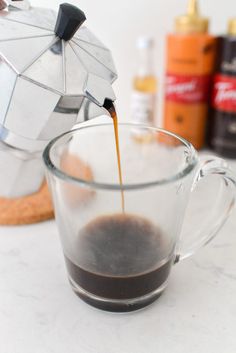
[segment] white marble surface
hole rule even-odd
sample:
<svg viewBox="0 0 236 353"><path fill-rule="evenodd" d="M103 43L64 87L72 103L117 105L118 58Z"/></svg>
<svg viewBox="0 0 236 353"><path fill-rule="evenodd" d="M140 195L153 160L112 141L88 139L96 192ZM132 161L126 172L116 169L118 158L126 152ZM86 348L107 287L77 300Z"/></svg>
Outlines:
<svg viewBox="0 0 236 353"><path fill-rule="evenodd" d="M236 209L233 214L215 240L192 258L184 261L174 267L170 279L169 286L163 296L155 303L142 311L129 314L112 314L93 309L76 297L71 290L67 281L63 258L55 223L49 222L31 226L15 227L0 227L0 353L172 353L236 353Z"/></svg>

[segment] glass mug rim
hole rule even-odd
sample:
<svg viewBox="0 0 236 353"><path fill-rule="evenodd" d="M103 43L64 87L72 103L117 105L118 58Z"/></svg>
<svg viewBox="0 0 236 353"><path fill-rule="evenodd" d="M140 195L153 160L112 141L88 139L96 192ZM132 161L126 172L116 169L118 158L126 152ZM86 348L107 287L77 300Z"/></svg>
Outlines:
<svg viewBox="0 0 236 353"><path fill-rule="evenodd" d="M113 128L113 122L109 123L101 123L91 124L87 126L83 126L66 132L56 137L50 141L44 150L43 155L43 160L47 170L51 172L54 176L64 181L73 183L79 185L83 187L89 187L95 189L111 190L116 191L120 191L121 189L120 184L113 184L90 181L75 177L68 174L63 171L54 164L52 160L50 155L51 151L57 142L64 138L68 136L72 136L80 131L88 129L93 129L97 127L112 126ZM150 187L168 184L172 182L178 181L186 176L194 169L198 162L197 152L191 143L186 140L180 136L162 128L154 127L143 124L131 123L119 123L118 126L122 126L131 128L136 127L143 128L150 131L154 131L160 133L170 136L174 138L180 142L186 147L189 153L188 163L182 170L168 178L161 179L143 183L125 184L122 185L122 190L126 191L131 190L137 190L144 189Z"/></svg>

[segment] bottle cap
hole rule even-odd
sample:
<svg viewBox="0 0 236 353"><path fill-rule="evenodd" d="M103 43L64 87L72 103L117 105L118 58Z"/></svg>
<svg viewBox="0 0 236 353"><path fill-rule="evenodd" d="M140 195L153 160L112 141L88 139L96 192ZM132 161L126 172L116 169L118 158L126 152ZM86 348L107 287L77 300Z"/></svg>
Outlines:
<svg viewBox="0 0 236 353"><path fill-rule="evenodd" d="M236 18L232 18L234 19L229 20L228 25L228 34L231 35L236 36Z"/></svg>
<svg viewBox="0 0 236 353"><path fill-rule="evenodd" d="M152 37L146 36L142 36L137 39L137 48L141 49L153 47L154 45L154 39Z"/></svg>
<svg viewBox="0 0 236 353"><path fill-rule="evenodd" d="M175 21L175 31L178 33L188 34L189 33L206 33L208 30L208 26L209 22L208 18L202 17L199 13L197 0L189 0L187 12L187 14L177 17Z"/></svg>

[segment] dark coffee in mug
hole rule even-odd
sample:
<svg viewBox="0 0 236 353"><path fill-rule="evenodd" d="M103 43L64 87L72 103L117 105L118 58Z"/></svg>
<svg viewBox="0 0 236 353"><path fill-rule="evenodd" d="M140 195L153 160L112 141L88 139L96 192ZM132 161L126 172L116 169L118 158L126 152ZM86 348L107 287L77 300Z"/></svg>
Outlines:
<svg viewBox="0 0 236 353"><path fill-rule="evenodd" d="M108 111L113 121L116 150L119 180L121 192L121 206L122 214L108 215L96 218L80 230L74 249L74 255L69 257L65 256L69 276L72 286L76 292L83 300L92 305L101 309L118 312L136 310L149 304L156 299L162 292L167 280L173 260L166 252L165 247L165 238L160 229L148 220L139 216L128 214L125 211L125 197L123 187L123 183L119 139L118 120L114 104L109 100L105 100L104 106ZM138 298L137 303L134 298ZM151 293L155 294L150 296Z"/></svg>
<svg viewBox="0 0 236 353"><path fill-rule="evenodd" d="M126 214L118 214L99 217L87 224L78 234L75 251L78 255L78 259L70 259L66 256L66 262L70 278L77 285L85 291L95 296L115 300L132 299L149 294L164 285L167 279L172 263L172 258L165 256L165 239L160 229L145 218L138 216ZM105 300L95 304L80 293L78 295L91 304L106 310L117 311L130 311L130 307L117 308L117 304L113 307L111 303L107 304ZM134 310L139 309L135 305Z"/></svg>

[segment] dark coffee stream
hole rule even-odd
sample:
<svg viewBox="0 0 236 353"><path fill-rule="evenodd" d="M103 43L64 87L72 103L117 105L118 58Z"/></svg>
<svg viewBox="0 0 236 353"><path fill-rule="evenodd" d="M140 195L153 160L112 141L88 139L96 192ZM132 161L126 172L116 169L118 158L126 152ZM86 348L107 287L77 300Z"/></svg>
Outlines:
<svg viewBox="0 0 236 353"><path fill-rule="evenodd" d="M122 211L124 214L125 210L125 205L124 192L122 188L123 186L122 170L121 165L121 160L120 149L118 125L118 119L115 107L112 101L108 100L105 100L104 106L108 111L110 115L113 120L114 131L116 148L117 160L118 166L119 180L121 192L121 199Z"/></svg>

